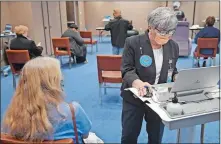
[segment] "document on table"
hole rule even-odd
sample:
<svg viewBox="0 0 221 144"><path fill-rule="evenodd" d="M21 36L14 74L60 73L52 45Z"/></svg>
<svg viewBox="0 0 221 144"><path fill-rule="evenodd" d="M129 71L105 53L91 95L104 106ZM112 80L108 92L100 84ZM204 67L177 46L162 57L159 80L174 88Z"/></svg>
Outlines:
<svg viewBox="0 0 221 144"><path fill-rule="evenodd" d="M131 91L134 95L134 96L138 98L144 102L149 102L145 104L147 105L160 116L162 120L167 121L167 122L171 120L163 110L159 107L159 103L155 103L152 99L153 98L150 98L138 96L138 90L135 88L128 88L124 90L128 90Z"/></svg>
<svg viewBox="0 0 221 144"><path fill-rule="evenodd" d="M141 101L145 102L147 102L151 103L152 102L152 98L139 96L138 91L136 88L128 88L124 90L128 90L132 92L137 99L138 97Z"/></svg>

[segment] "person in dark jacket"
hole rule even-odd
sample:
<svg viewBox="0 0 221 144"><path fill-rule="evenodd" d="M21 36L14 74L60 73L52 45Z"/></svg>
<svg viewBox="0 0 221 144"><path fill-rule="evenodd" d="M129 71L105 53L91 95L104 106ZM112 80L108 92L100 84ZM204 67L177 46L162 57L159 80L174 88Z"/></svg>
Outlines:
<svg viewBox="0 0 221 144"><path fill-rule="evenodd" d="M111 37L112 47L113 47L112 52L115 56L116 55L122 54L124 45L125 44L125 40L127 37L127 31L133 29L132 23L127 20L123 19L121 15L121 11L116 9L113 13L114 19L110 21L106 26L105 24L105 30L109 31L110 29Z"/></svg>
<svg viewBox="0 0 221 144"><path fill-rule="evenodd" d="M27 27L23 25L20 25L15 27L15 32L17 36L17 37L11 40L10 45L10 49L13 50L28 50L29 52L30 57L31 59L36 57L41 56L43 49L43 47L42 49L40 42L37 46L33 40L30 40L30 38L28 38L28 27Z"/></svg>
<svg viewBox="0 0 221 144"><path fill-rule="evenodd" d="M218 38L218 42L220 42L220 30L214 27L213 28L215 21L215 17L213 16L209 16L208 18L207 16L206 23L206 27L200 30L196 35L194 39L194 41L197 45L197 42L198 38ZM209 55L213 54L213 50L209 49L204 49L199 52L204 55ZM205 67L206 67L206 62L207 58L205 58L202 66ZM219 48L217 44L217 53L219 53ZM201 64L197 63L198 67L200 67L200 65ZM196 47L195 52L197 49Z"/></svg>
<svg viewBox="0 0 221 144"><path fill-rule="evenodd" d="M30 59L37 58L35 57L41 56L43 49L43 47L41 47L41 43L40 42L37 46L34 41L29 38L28 37L28 27L23 25L20 25L15 27L15 32L17 36L17 37L11 40L10 45L10 49L13 50L28 50L29 52ZM14 66L16 70L19 70L23 68L24 64L15 64Z"/></svg>
<svg viewBox="0 0 221 144"><path fill-rule="evenodd" d="M179 9L180 7L180 2L174 2L173 4L173 8L176 14L178 21L186 21L185 15L184 12Z"/></svg>
<svg viewBox="0 0 221 144"><path fill-rule="evenodd" d="M122 131L121 144L137 144L137 140L141 130L143 117L147 123L146 128L148 135L148 144L160 144L162 139L163 134L164 126L160 117L151 109L142 102L139 98L135 98L131 92L124 89L132 87L137 89L140 97L147 95L146 87L151 87L151 85L165 83L167 82L168 78L174 81L178 72L176 66L177 61L179 56L179 47L177 43L171 39L171 38L175 31L178 21L175 13L171 8L165 7L159 7L151 12L148 17L148 31L144 34L139 35L130 37L126 39L124 50L122 58L122 65L121 69L123 81L121 89L121 95L123 99L122 122Z"/></svg>
<svg viewBox="0 0 221 144"><path fill-rule="evenodd" d="M79 32L78 31L78 26L74 23L68 23L68 28L62 35L62 37L69 37L70 41L71 48L73 60L76 55L76 59L77 63L87 63L86 55L87 53L87 48L84 44L84 41L82 37L81 37Z"/></svg>

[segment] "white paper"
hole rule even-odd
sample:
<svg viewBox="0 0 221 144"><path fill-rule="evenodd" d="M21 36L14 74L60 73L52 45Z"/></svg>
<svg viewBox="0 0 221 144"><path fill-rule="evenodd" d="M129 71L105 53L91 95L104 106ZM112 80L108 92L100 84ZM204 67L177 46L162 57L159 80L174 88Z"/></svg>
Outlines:
<svg viewBox="0 0 221 144"><path fill-rule="evenodd" d="M88 138L84 139L83 140L85 144L88 144L86 143L91 144L93 143L94 144L104 144L104 142L98 137L97 137L95 133L91 132L90 132L88 136Z"/></svg>

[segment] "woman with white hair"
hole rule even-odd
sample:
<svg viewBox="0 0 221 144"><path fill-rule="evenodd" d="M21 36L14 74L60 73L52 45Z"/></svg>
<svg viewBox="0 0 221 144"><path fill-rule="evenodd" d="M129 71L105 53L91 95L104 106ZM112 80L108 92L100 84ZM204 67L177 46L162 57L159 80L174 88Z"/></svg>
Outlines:
<svg viewBox="0 0 221 144"><path fill-rule="evenodd" d="M124 52L122 58L122 74L123 82L121 90L122 90L121 95L123 99L122 122L122 134L121 143L126 144L128 143L133 144L137 143L137 139L140 133L142 124L143 118L147 121L146 129L148 134L148 144L157 144L161 143L164 127L160 118L157 114L148 107L145 107L143 103L138 99L134 97L132 93L128 91L124 91L125 88L133 87L137 89L141 97L145 96L147 93L146 87L150 87L155 84L166 83L169 76L173 82L177 73L176 65L179 54L179 49L178 44L170 39L175 32L178 21L175 12L171 8L165 7L159 7L151 12L148 17L148 31L144 34L127 38L125 43Z"/></svg>

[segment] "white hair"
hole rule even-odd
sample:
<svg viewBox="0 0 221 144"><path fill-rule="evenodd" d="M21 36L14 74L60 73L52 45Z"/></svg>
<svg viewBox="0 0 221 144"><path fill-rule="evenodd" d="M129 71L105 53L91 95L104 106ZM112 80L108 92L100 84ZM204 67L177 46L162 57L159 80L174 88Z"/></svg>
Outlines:
<svg viewBox="0 0 221 144"><path fill-rule="evenodd" d="M177 2L173 2L173 7L178 8L180 8L180 2L176 1Z"/></svg>
<svg viewBox="0 0 221 144"><path fill-rule="evenodd" d="M178 22L176 15L173 9L172 9L168 7L158 7L149 14L147 19L148 23L149 26L156 29L160 32L165 33L175 30Z"/></svg>

